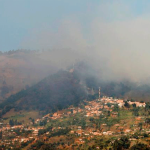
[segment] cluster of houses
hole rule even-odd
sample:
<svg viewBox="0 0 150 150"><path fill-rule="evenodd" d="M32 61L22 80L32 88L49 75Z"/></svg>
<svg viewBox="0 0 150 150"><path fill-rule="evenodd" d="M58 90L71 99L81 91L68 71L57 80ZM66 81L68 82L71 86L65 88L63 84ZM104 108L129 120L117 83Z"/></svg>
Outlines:
<svg viewBox="0 0 150 150"><path fill-rule="evenodd" d="M35 140L37 139L38 133L40 129L44 129L45 128L40 126L36 127L26 127L23 125L18 125L10 126L9 124L5 124L1 123L0 132L2 132L2 136L3 140L0 140L0 145L2 145L6 146L13 145L17 143L17 144L19 143L31 141L34 139ZM22 133L23 131L26 132L31 131L31 135L30 133L29 135L25 137L22 135L17 135L15 131L16 130L17 130ZM11 136L15 138L12 138L8 139L8 137L12 137Z"/></svg>
<svg viewBox="0 0 150 150"><path fill-rule="evenodd" d="M104 109L109 111L111 112L114 106L115 105L119 105L117 106L121 108L124 107L125 103L125 101L121 99L113 99L112 97L108 97L104 96L102 98L94 101L89 101L87 105L85 107L86 111L86 115L84 116L88 117L99 116L104 113L102 111L103 107ZM128 104L131 105L135 104L137 108L138 107L144 107L147 105L143 102L144 103L138 102L135 101L135 102L128 101ZM117 115L118 113L116 112L114 112L110 115L112 115L112 117Z"/></svg>
<svg viewBox="0 0 150 150"><path fill-rule="evenodd" d="M41 121L45 120L45 118L47 122L50 122L51 118L53 120L60 119L66 117L70 117L70 115L77 115L75 114L79 113L83 114L86 117L98 117L104 113L103 110L104 109L110 112L112 117L116 117L118 114L118 112L114 112L113 109L116 104L117 106L121 108L124 107L125 103L125 101L121 99L114 99L111 97L107 97L105 96L100 99L95 100L91 101L85 101L86 103L87 104L83 107L76 107L76 108L72 106L67 109L59 111L56 112L52 114L48 114L41 118L42 119L37 119L35 120L35 124L37 124ZM38 134L40 129L44 129L44 126L39 126L35 127L31 125L29 126L23 125L19 125L11 126L8 124L6 124L0 123L0 133L2 130L3 134L3 141L0 141L0 144L8 145L16 142L20 143L34 140L38 138ZM103 131L95 130L94 126L93 128L89 128L85 131L86 130L83 130L81 126L76 127L76 128L71 130L70 133L71 134L77 135L79 137L76 137L75 143L79 144L83 144L84 142L84 138L93 138L93 136L110 135L114 134L114 131L102 130ZM25 131L32 131L30 135L26 137L21 136L23 135L18 136L14 131L15 129L19 129L20 131L24 130ZM117 131L118 129L118 133L122 131L121 130L125 133L130 133L131 131L132 130L128 128L124 129L118 124L115 124L114 126ZM128 104L131 105L136 105L136 107L144 107L147 105L143 102L136 102L128 101ZM7 135L11 135L9 134L16 135L15 137L10 140L6 139ZM137 117L136 121L139 122L139 119L141 122L141 117ZM105 128L106 124L101 124L102 128ZM60 127L56 129L58 130L63 128L61 127ZM51 129L54 130L55 130L55 128Z"/></svg>
<svg viewBox="0 0 150 150"><path fill-rule="evenodd" d="M86 115L84 116L88 117L99 116L104 113L102 111L103 108L109 111L113 111L112 110L114 106L115 105L119 105L117 106L121 108L124 107L125 103L125 101L121 99L113 99L112 97L108 97L104 96L102 98L97 100L91 101L86 101L87 103L87 105L85 105L85 110L84 108L76 107L78 108L72 107L68 107L70 108L66 109L70 111L61 110L63 111L58 111L52 114L54 115L50 116L50 114L45 115L43 118L57 119L65 117L69 117L72 114L80 113L86 110ZM137 108L138 107L145 107L146 105L146 103L138 102L135 101L135 102L128 101L129 105L131 105L135 104ZM112 115L117 115L114 113L112 113ZM35 120L38 121L40 121L40 119Z"/></svg>
<svg viewBox="0 0 150 150"><path fill-rule="evenodd" d="M112 97L108 97L104 96L98 101L104 102L106 105L108 103L113 104L117 104L120 108L124 106L125 102L124 100L120 99L113 99ZM145 107L146 105L147 104L143 102L139 102L135 101L134 102L128 101L129 105L131 105L135 104L137 108L138 107Z"/></svg>

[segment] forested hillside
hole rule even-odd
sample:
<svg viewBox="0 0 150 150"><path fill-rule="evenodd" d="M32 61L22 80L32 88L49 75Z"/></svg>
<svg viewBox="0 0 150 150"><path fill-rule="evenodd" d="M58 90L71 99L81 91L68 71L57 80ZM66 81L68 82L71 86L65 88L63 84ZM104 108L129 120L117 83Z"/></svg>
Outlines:
<svg viewBox="0 0 150 150"><path fill-rule="evenodd" d="M23 109L28 110L32 109L36 110L45 111L49 112L68 107L68 106L73 105L77 106L78 105L80 101L84 100L86 97L86 92L83 85L80 82L78 75L74 72L71 73L67 71L59 71L59 72L46 78L37 84L26 90L23 90L16 94L11 96L4 102L0 105L0 108L3 109L2 113L0 114L4 114L13 108L17 111Z"/></svg>

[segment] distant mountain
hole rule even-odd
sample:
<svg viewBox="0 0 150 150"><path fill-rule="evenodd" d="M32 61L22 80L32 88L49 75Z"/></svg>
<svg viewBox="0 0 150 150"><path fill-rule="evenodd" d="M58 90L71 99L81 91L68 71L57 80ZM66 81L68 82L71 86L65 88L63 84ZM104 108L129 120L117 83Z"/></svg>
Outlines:
<svg viewBox="0 0 150 150"><path fill-rule="evenodd" d="M47 112L59 110L67 107L71 105L77 105L86 98L86 91L83 85L80 81L81 81L77 73L76 72L60 71L55 74L51 75L48 77L44 79L35 85L31 87L26 90L23 90L16 94L11 96L5 101L1 104L0 103L0 108L3 110L1 114L5 114L7 112L11 109L14 108L16 111L24 109L27 110L33 109L43 111L47 111Z"/></svg>
<svg viewBox="0 0 150 150"><path fill-rule="evenodd" d="M56 72L57 68L53 66L50 60L46 59L43 55L47 55L46 52L35 51L27 50L15 50L17 51L12 50L14 51L4 52L5 53L0 52L0 102L4 100L9 97L9 96L18 92L21 90L33 85L41 80L45 77L55 72Z"/></svg>

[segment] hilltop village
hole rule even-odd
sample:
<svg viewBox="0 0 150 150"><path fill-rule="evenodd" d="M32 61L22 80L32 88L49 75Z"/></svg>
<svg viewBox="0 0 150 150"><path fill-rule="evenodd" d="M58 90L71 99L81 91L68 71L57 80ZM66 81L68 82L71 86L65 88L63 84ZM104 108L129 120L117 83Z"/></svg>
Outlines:
<svg viewBox="0 0 150 150"><path fill-rule="evenodd" d="M90 101L86 101L86 100L77 107L70 106L69 108L57 111L58 112L48 114L40 118L35 120L31 118L31 122L26 124L20 124L17 121L11 120L6 125L1 119L0 128L0 146L2 150L7 148L12 149L39 149L47 146L52 148L50 149L101 149L105 148L113 149L115 144L113 144L123 136L125 136L130 144L129 147L133 146L137 143L142 143L147 144L150 142L149 133L150 135L149 123L150 125L149 111L150 105L148 103L118 99L113 98L104 96L104 97L94 100Z"/></svg>

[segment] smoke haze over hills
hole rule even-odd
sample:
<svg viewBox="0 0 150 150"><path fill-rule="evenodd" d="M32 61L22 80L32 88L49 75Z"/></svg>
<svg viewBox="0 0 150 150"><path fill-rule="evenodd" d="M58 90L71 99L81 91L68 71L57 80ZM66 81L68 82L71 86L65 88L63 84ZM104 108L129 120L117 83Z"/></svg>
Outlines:
<svg viewBox="0 0 150 150"><path fill-rule="evenodd" d="M149 28L150 24L149 13L150 15L149 8L150 4L123 1L119 2L115 0L113 1L87 2L81 2L77 1L75 6L73 2L67 3L70 10L66 9L66 2L54 3L54 6L58 6L56 10L50 9L48 4L42 3L38 1L36 8L32 1L30 7L26 15L26 2L22 0L23 4L18 3L19 6L17 10L13 4L11 9L6 5L8 4L3 4L7 8L6 10L2 9L0 10L5 12L8 8L11 10L14 9L11 14L7 11L7 15L8 21L12 21L13 13L16 17L16 21L13 20L14 26L18 27L16 34L20 34L19 30L23 30L22 28L27 31L19 40L16 47L26 49L35 49L40 51L33 53L31 51L27 53L15 53L7 55L3 55L0 57L2 61L0 71L2 72L0 77L2 82L7 79L8 89L4 86L5 95L11 96L10 95L9 91L17 92L27 85L33 85L45 77L56 72L61 69L65 70L69 67L74 65L79 62L83 62L88 66L88 70L84 71L95 77L100 81L108 82L123 82L128 81L137 83L137 86L150 83L150 72L148 68L150 62L149 58L150 54L149 47L150 32ZM19 85L17 89L12 90L12 85ZM18 13L19 9L22 9L22 13ZM11 37L12 41L16 38ZM36 13L32 13L34 9ZM54 14L55 18L51 18ZM11 73L11 77L7 75ZM31 17L29 20L26 18ZM12 31L16 31L14 28ZM14 37L18 37L13 34Z"/></svg>
<svg viewBox="0 0 150 150"><path fill-rule="evenodd" d="M79 19L73 18L72 19L68 18L61 21L55 29L50 26L46 25L38 29L34 29L29 36L22 42L20 46L24 48L39 49L50 49L50 53L45 56L41 56L45 59L48 59L55 62L63 67L74 63L77 61L85 61L97 71L97 75L104 79L104 80L111 81L130 80L135 82L146 83L150 76L150 72L148 68L150 62L149 58L150 54L149 48L150 30L149 31L150 22L149 15L135 16L130 8L126 5L122 5L114 1L113 3L109 2L100 6L97 10L100 16L92 18L89 24L84 27Z"/></svg>

